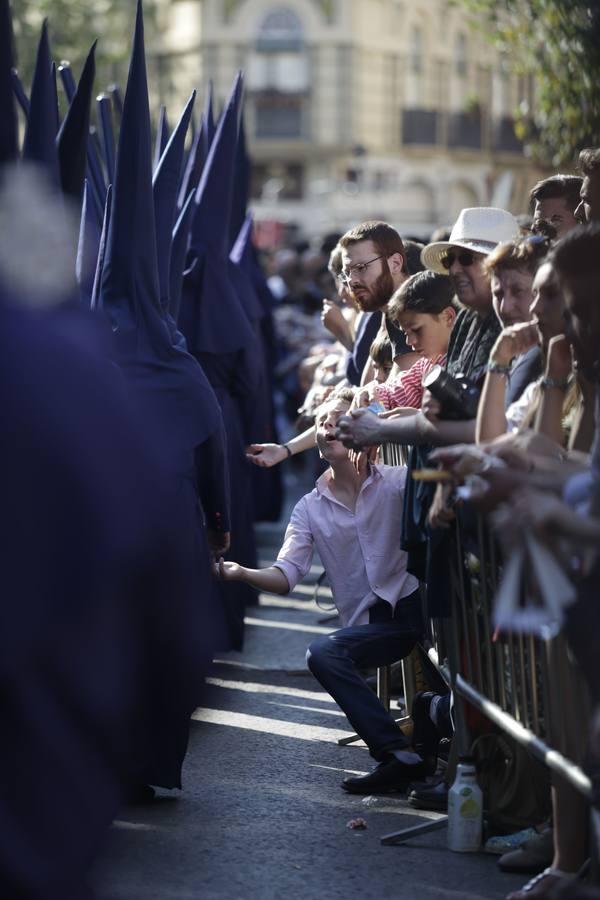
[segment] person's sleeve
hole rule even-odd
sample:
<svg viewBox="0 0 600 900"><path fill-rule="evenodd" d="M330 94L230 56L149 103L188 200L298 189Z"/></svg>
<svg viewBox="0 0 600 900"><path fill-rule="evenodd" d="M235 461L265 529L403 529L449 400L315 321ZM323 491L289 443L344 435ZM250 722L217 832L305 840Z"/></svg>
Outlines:
<svg viewBox="0 0 600 900"><path fill-rule="evenodd" d="M292 591L295 587L308 572L311 565L313 554L313 539L305 500L303 497L293 510L285 535L283 544L274 565L282 571L289 584L289 590Z"/></svg>
<svg viewBox="0 0 600 900"><path fill-rule="evenodd" d="M392 388L385 383L377 386L375 392L376 400L382 404L387 411L393 408L392 403Z"/></svg>
<svg viewBox="0 0 600 900"><path fill-rule="evenodd" d="M533 411L533 404L537 399L536 395L539 391L539 381L528 384L519 398L508 406L505 414L508 433L518 431L523 425L527 416Z"/></svg>
<svg viewBox="0 0 600 900"><path fill-rule="evenodd" d="M389 409L400 407L411 407L415 409L420 409L423 395L422 379L428 360L420 359L407 371L403 372L391 383L389 382L381 386L385 392L385 400L381 399L379 389L376 397Z"/></svg>
<svg viewBox="0 0 600 900"><path fill-rule="evenodd" d="M195 456L198 490L205 515L208 528L218 533L230 532L230 484L226 435L222 417L219 415L219 424L217 428L203 443L196 448Z"/></svg>

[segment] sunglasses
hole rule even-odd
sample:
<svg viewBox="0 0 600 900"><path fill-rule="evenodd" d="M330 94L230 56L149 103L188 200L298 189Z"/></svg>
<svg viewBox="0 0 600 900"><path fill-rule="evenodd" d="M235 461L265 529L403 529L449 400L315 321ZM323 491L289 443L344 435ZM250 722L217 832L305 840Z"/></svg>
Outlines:
<svg viewBox="0 0 600 900"><path fill-rule="evenodd" d="M443 255L440 260L443 267L448 271L456 260L464 267L470 267L475 261L475 257L473 253L464 250L458 252L450 251Z"/></svg>

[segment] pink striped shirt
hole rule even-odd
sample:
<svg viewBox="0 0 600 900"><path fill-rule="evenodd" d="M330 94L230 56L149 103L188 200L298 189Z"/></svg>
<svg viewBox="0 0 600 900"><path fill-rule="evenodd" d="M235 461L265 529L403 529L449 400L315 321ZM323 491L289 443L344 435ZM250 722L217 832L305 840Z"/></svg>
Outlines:
<svg viewBox="0 0 600 900"><path fill-rule="evenodd" d="M400 407L411 407L420 410L424 391L422 384L423 377L434 365L445 365L446 355L440 355L434 358L422 357L408 370L399 374L394 378L377 387L376 392L376 399L388 410Z"/></svg>

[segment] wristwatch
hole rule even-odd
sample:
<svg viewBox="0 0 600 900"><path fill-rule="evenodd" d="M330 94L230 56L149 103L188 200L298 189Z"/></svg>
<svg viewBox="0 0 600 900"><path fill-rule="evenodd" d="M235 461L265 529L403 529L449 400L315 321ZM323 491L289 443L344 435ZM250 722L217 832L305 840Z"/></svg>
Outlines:
<svg viewBox="0 0 600 900"><path fill-rule="evenodd" d="M570 385L570 378L564 379L555 379L549 376L544 376L541 381L542 387L547 387L554 388L562 390L566 390Z"/></svg>
<svg viewBox="0 0 600 900"><path fill-rule="evenodd" d="M511 370L511 365L504 365L497 363L493 361L489 361L487 365L487 371L509 377Z"/></svg>

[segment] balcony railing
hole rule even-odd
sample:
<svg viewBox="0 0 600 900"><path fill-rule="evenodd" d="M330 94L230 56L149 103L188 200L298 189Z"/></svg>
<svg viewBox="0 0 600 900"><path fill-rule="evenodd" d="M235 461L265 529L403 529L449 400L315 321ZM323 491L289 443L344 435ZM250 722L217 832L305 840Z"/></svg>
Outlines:
<svg viewBox="0 0 600 900"><path fill-rule="evenodd" d="M401 141L404 146L440 146L455 149L489 150L507 153L522 153L523 145L514 132L514 120L508 116L490 121L486 111L477 109L460 112L451 112L421 108L409 108L402 111Z"/></svg>

